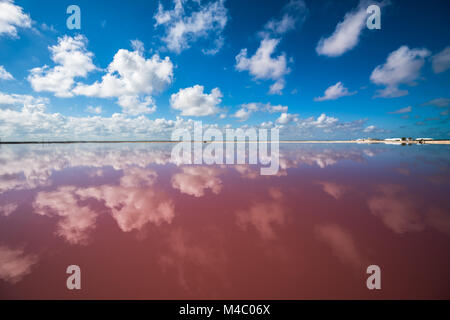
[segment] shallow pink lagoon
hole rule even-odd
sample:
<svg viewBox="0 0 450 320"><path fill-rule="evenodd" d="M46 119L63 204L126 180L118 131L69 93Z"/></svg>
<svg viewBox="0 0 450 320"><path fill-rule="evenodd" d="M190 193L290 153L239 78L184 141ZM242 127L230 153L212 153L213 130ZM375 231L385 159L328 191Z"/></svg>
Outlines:
<svg viewBox="0 0 450 320"><path fill-rule="evenodd" d="M0 299L90 298L141 299L306 299L450 298L450 148L446 146L425 146L302 144L280 145L280 170L277 176L261 176L257 165L199 166L177 165L170 162L171 144L0 145ZM81 266L82 290L72 292L66 288L66 267L73 264ZM366 286L366 267L373 264L380 266L382 290L369 291Z"/></svg>

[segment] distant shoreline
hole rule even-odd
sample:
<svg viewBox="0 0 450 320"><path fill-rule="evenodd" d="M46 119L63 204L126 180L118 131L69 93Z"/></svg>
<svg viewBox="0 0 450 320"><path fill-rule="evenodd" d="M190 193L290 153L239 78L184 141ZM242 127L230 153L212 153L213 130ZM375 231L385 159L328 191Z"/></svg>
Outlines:
<svg viewBox="0 0 450 320"><path fill-rule="evenodd" d="M338 144L393 144L397 145L408 144L443 144L445 145L450 144L450 140L441 140L419 141L387 141L379 140L381 141L369 140L358 141L354 140L280 140L279 142L284 144L288 143L297 144L331 144L329 143ZM0 142L0 144L70 144L88 144L111 143L178 143L182 141L167 141L163 140L157 141L148 140L134 141L121 140L115 141L98 141L92 140L94 141L4 141ZM232 143L233 141L190 141L196 143L209 143L213 142L222 143ZM256 143L259 141L234 141L238 143L244 143L248 142L252 143Z"/></svg>

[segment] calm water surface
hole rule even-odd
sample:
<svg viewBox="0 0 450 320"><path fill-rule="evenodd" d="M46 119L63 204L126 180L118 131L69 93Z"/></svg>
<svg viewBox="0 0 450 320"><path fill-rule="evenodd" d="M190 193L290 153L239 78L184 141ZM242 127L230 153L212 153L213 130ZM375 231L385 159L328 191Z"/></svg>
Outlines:
<svg viewBox="0 0 450 320"><path fill-rule="evenodd" d="M77 144L71 145L0 145L0 299L27 298L207 299L307 299L450 298L450 148L446 146L346 145L320 144L280 145L280 170L277 176L261 176L257 165L177 165L170 162L171 144ZM372 264L380 265L382 275L382 290L370 292L366 286L366 267ZM70 292L66 287L66 267L73 264L81 266L82 290Z"/></svg>

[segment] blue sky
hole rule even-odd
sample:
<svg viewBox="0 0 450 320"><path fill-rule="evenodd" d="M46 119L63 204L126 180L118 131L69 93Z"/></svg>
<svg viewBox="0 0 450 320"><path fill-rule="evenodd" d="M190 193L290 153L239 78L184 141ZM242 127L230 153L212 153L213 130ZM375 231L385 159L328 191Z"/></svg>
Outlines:
<svg viewBox="0 0 450 320"><path fill-rule="evenodd" d="M450 76L450 3L444 0L416 1L397 0L385 1L258 1L254 0L170 1L22 1L0 0L0 136L3 140L74 139L151 139L168 138L173 129L181 127L191 128L194 120L219 128L238 127L280 128L281 136L288 139L341 139L365 137L394 137L401 136L449 138ZM77 4L81 11L81 30L69 30L66 25L68 5ZM375 3L381 8L381 29L368 29L366 8Z"/></svg>

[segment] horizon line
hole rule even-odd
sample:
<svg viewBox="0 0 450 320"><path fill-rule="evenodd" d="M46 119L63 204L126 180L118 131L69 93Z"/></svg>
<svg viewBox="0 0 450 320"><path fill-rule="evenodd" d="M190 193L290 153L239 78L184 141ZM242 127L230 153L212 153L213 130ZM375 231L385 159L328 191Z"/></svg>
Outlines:
<svg viewBox="0 0 450 320"><path fill-rule="evenodd" d="M48 141L0 141L0 144L61 144L94 143L178 143L182 142L203 143L245 143L272 142L268 140L196 140L184 141L162 140L50 140ZM396 141L376 140L370 139L356 140L302 140L294 139L292 140L279 140L278 143L364 143L371 144L375 143L400 144L417 144L421 143L430 144L450 144L450 139L437 139L426 141L411 140L403 141Z"/></svg>

